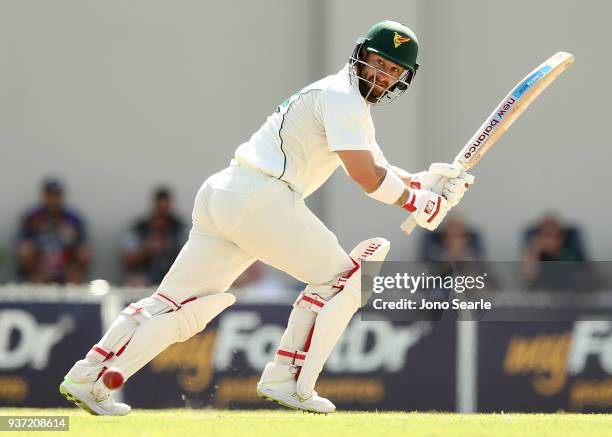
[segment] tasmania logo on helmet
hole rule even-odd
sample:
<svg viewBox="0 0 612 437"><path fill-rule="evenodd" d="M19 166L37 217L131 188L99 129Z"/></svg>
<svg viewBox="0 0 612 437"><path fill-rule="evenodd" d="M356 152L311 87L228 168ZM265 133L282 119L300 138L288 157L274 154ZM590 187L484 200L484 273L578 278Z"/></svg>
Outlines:
<svg viewBox="0 0 612 437"><path fill-rule="evenodd" d="M394 32L394 47L397 48L402 44L411 40L411 38L403 36L396 32Z"/></svg>

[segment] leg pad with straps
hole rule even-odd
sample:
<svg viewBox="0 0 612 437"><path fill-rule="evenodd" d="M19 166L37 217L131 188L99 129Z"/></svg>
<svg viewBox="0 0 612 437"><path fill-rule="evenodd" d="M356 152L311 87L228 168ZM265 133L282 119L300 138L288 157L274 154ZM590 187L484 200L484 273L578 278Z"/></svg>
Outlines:
<svg viewBox="0 0 612 437"><path fill-rule="evenodd" d="M84 360L78 361L66 376L74 381L81 382L96 381L104 367L113 366L120 368L126 380L172 343L185 341L204 329L207 323L235 302L235 297L228 293L218 293L188 300L182 303L178 309L173 311L171 306L150 297L130 305L124 309L100 342L93 347Z"/></svg>
<svg viewBox="0 0 612 437"><path fill-rule="evenodd" d="M360 267L362 261L383 261L390 248L390 242L382 238L373 238L362 242L351 251L350 255L355 265L353 269L327 285L308 285L295 302L287 327L275 356L274 362L282 365L297 366L298 392L302 397L308 397L314 388L314 384L322 367L353 315L361 304ZM298 389L302 380L302 390ZM303 375L307 369L308 377Z"/></svg>
<svg viewBox="0 0 612 437"><path fill-rule="evenodd" d="M146 322L141 325L130 340L125 350L120 356L116 356L109 364L120 369L126 379L135 373L152 359L173 343L185 341L204 329L206 325L210 321L226 308L235 303L235 297L228 293L220 293L200 297L182 305L179 310L152 317Z"/></svg>

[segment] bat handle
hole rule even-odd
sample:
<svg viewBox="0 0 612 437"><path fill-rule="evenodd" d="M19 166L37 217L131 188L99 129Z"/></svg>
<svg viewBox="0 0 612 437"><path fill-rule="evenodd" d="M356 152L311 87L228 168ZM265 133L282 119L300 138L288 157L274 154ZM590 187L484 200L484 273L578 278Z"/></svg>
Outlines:
<svg viewBox="0 0 612 437"><path fill-rule="evenodd" d="M412 216L410 216L401 224L400 229L401 227L402 231L409 235L415 228L417 224L415 220Z"/></svg>

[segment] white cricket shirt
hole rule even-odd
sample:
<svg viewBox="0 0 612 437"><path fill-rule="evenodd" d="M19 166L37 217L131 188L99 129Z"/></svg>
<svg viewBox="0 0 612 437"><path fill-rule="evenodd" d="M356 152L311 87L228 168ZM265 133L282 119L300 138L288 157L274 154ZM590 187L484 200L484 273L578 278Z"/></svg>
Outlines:
<svg viewBox="0 0 612 437"><path fill-rule="evenodd" d="M309 195L321 186L342 162L335 151L344 150L370 150L379 164L388 165L375 139L375 131L370 112L370 105L363 99L356 84L351 83L347 65L335 75L328 76L304 88L281 104L249 141L239 146L235 153L235 158L239 163L250 166L264 173L287 182L293 190L305 197Z"/></svg>

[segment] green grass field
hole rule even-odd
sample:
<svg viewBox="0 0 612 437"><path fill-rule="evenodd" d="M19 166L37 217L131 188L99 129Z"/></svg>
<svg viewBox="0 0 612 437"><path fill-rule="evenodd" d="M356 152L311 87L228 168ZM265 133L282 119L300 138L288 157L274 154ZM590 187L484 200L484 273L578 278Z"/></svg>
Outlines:
<svg viewBox="0 0 612 437"><path fill-rule="evenodd" d="M612 415L574 414L486 414L465 415L457 414L388 412L381 413L341 412L325 416L282 410L241 411L237 410L137 410L125 417L95 417L74 409L18 409L2 408L0 415L70 415L70 432L52 434L87 436L177 436L184 437L190 435L213 436L302 436L314 437L329 436L388 436L513 436L517 435L534 436L609 436L612 432ZM20 432L20 437L31 433Z"/></svg>

